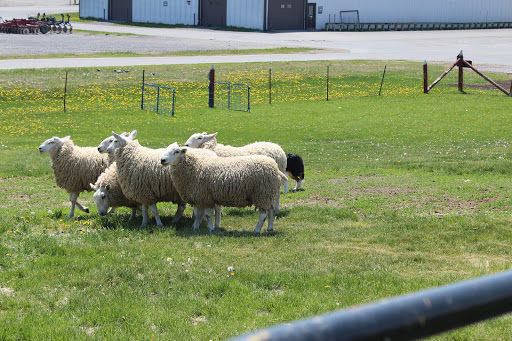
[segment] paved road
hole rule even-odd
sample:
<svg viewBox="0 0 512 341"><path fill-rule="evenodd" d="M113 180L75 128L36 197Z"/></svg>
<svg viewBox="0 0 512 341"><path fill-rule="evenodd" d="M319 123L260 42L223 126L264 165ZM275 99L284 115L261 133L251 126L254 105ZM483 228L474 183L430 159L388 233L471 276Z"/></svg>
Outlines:
<svg viewBox="0 0 512 341"><path fill-rule="evenodd" d="M512 73L512 29L444 31L386 32L283 31L270 33L256 32L232 32L193 28L181 28L173 29L124 26L107 23L75 23L74 29L105 32L132 33L137 36L117 36L101 34L45 35L31 35L25 36L0 34L0 55L27 55L48 47L52 48L54 53L76 53L120 51L152 52L215 49L238 49L280 47L305 47L323 49L312 53L258 55L243 56L151 57L107 58L27 59L14 59L0 60L0 69L76 67L85 66L116 66L172 64L252 62L326 60L380 59L453 62L459 51L463 50L465 58L473 61L474 65L485 71L498 71Z"/></svg>

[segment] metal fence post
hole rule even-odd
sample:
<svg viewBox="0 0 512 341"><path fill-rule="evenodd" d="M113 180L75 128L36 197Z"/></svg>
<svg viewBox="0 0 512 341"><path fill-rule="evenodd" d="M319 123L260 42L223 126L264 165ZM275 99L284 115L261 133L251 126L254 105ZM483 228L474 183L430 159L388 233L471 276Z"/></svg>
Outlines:
<svg viewBox="0 0 512 341"><path fill-rule="evenodd" d="M329 66L327 66L327 70L326 83L326 100L329 101Z"/></svg>
<svg viewBox="0 0 512 341"><path fill-rule="evenodd" d="M272 104L272 70L270 67L269 72L269 104ZM512 88L512 85L511 86Z"/></svg>
<svg viewBox="0 0 512 341"><path fill-rule="evenodd" d="M145 74L145 70L143 70L142 81L142 87L141 104L141 110L143 110L144 106L144 90Z"/></svg>
<svg viewBox="0 0 512 341"><path fill-rule="evenodd" d="M159 99L160 91L160 87L157 87L157 94L156 109L157 114L159 111Z"/></svg>
<svg viewBox="0 0 512 341"><path fill-rule="evenodd" d="M381 94L381 92L385 76L387 65L385 65L385 66L381 82L379 92L379 97Z"/></svg>

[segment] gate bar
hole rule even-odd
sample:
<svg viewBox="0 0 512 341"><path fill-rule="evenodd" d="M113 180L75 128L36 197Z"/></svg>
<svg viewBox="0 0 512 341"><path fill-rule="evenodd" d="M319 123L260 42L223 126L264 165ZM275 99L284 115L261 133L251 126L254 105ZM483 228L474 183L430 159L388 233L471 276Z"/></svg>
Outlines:
<svg viewBox="0 0 512 341"><path fill-rule="evenodd" d="M263 330L232 339L232 341L247 341L251 340L282 341L302 340L306 341L319 340L339 341L344 340L356 341L367 340L415 340L464 326L503 314L512 311L512 270L500 273L486 276L419 292L347 309Z"/></svg>

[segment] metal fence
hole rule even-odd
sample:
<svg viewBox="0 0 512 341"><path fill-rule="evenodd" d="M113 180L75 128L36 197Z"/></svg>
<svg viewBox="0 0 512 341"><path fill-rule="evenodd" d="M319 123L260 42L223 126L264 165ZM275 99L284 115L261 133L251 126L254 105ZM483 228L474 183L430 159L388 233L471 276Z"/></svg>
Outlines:
<svg viewBox="0 0 512 341"><path fill-rule="evenodd" d="M175 114L175 95L176 93L174 88L144 83L142 87L141 104L141 109L153 111L163 115L172 116Z"/></svg>
<svg viewBox="0 0 512 341"><path fill-rule="evenodd" d="M348 340L352 341L373 340L414 340L461 327L512 311L512 270L502 273L478 278L395 298L332 313L259 331L232 339L234 341L264 340L269 341L301 341L326 340L335 341Z"/></svg>
<svg viewBox="0 0 512 341"><path fill-rule="evenodd" d="M232 83L214 82L215 90L215 107L226 108L230 110L241 111L250 111L250 86L246 84Z"/></svg>

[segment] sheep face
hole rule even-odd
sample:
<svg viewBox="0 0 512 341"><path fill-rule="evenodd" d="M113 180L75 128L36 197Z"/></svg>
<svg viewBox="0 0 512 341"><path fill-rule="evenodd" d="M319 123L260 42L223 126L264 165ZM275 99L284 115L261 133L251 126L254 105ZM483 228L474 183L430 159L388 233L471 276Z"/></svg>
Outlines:
<svg viewBox="0 0 512 341"><path fill-rule="evenodd" d="M128 143L132 142L135 137L138 131L134 130L128 136L124 136L126 133L119 135L114 132L112 132L112 134L115 139L107 148L106 152L110 154L114 153L117 148L121 148L125 147Z"/></svg>
<svg viewBox="0 0 512 341"><path fill-rule="evenodd" d="M63 138L55 137L53 137L45 141L39 146L39 150L41 154L44 153L49 153L54 150L55 150L61 146L65 141L71 137L67 136Z"/></svg>
<svg viewBox="0 0 512 341"><path fill-rule="evenodd" d="M98 145L98 151L101 153L105 153L107 152L107 148L116 140L114 136L110 136L106 138ZM131 133L124 132L120 135L127 137Z"/></svg>
<svg viewBox="0 0 512 341"><path fill-rule="evenodd" d="M176 165L184 156L187 150L187 148L182 148L177 145L177 143L174 143L168 147L164 153L164 154L161 159L161 163L164 165Z"/></svg>
<svg viewBox="0 0 512 341"><path fill-rule="evenodd" d="M98 212L101 216L105 216L108 212L108 210L110 206L108 198L108 192L110 188L110 186L108 185L104 187L100 187L91 185L95 193L93 194L93 198L96 204Z"/></svg>
<svg viewBox="0 0 512 341"><path fill-rule="evenodd" d="M112 136L109 137L104 139L98 146L98 151L101 153L105 153L107 152L107 148L115 141L115 138Z"/></svg>
<svg viewBox="0 0 512 341"><path fill-rule="evenodd" d="M170 165L171 157L171 153L174 153L174 151L177 147L179 150L179 146L177 142L174 142L168 146L162 154L161 160L161 164L164 165Z"/></svg>
<svg viewBox="0 0 512 341"><path fill-rule="evenodd" d="M205 143L216 137L217 133L212 134L208 134L205 132L201 133L198 133L191 135L184 145L187 147L194 148L201 148L203 145Z"/></svg>

